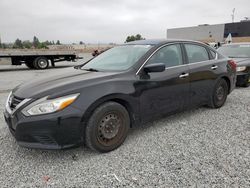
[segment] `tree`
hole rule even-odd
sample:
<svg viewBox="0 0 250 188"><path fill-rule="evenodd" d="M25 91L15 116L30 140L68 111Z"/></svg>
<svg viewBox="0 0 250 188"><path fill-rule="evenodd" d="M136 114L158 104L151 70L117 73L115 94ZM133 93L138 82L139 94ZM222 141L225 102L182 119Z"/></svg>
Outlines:
<svg viewBox="0 0 250 188"><path fill-rule="evenodd" d="M85 44L81 41L78 43L81 45Z"/></svg>
<svg viewBox="0 0 250 188"><path fill-rule="evenodd" d="M38 49L48 49L47 44L46 46L46 42L41 42L40 44L39 42Z"/></svg>
<svg viewBox="0 0 250 188"><path fill-rule="evenodd" d="M54 43L51 41L46 40L44 43L46 46L51 45Z"/></svg>
<svg viewBox="0 0 250 188"><path fill-rule="evenodd" d="M38 47L40 42L39 43L39 39L35 36L33 38L33 45L36 49Z"/></svg>
<svg viewBox="0 0 250 188"><path fill-rule="evenodd" d="M24 41L23 40L23 44L22 42L24 48L29 49L32 47L32 43L28 40Z"/></svg>
<svg viewBox="0 0 250 188"><path fill-rule="evenodd" d="M145 40L145 38L144 38L139 34L138 33L135 37L136 40Z"/></svg>
<svg viewBox="0 0 250 188"><path fill-rule="evenodd" d="M7 47L7 45L4 43L1 44L3 49L6 49ZM10 47L8 47L8 48L9 48Z"/></svg>
<svg viewBox="0 0 250 188"><path fill-rule="evenodd" d="M13 48L23 48L23 45L21 40L17 38L15 42L14 43Z"/></svg>
<svg viewBox="0 0 250 188"><path fill-rule="evenodd" d="M125 42L129 42L137 40L145 40L145 38L144 38L139 34L135 35L134 37L134 35L128 36L127 37Z"/></svg>
<svg viewBox="0 0 250 188"><path fill-rule="evenodd" d="M61 45L60 41L58 40L57 39L56 45Z"/></svg>

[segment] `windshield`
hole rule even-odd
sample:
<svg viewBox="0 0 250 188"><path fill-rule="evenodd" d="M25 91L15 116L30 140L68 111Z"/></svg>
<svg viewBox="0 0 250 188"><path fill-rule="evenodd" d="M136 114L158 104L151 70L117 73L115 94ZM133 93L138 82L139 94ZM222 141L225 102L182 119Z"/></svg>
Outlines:
<svg viewBox="0 0 250 188"><path fill-rule="evenodd" d="M233 45L223 46L218 49L219 52L224 55L232 58L249 58L250 56L250 44L242 44L238 45Z"/></svg>
<svg viewBox="0 0 250 188"><path fill-rule="evenodd" d="M152 46L150 45L126 45L122 46L118 46L111 49L99 55L83 66L80 68L86 70L107 71L123 71L128 69L134 65Z"/></svg>

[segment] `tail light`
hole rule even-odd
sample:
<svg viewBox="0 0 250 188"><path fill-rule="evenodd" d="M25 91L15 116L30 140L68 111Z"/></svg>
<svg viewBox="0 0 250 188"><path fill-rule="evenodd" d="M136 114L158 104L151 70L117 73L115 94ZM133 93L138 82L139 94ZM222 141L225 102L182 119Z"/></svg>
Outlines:
<svg viewBox="0 0 250 188"><path fill-rule="evenodd" d="M233 60L229 60L228 63L235 72L237 68L237 65L235 61Z"/></svg>

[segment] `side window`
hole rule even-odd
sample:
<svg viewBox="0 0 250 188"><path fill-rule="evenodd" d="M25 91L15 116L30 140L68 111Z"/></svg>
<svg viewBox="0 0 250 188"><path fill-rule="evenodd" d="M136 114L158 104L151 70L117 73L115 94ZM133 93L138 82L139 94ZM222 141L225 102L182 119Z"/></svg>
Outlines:
<svg viewBox="0 0 250 188"><path fill-rule="evenodd" d="M169 45L165 47L162 48L155 53L149 60L147 64L160 63L164 63L167 69L167 67L169 67L181 65L183 64L182 57L181 48L179 44L175 44L173 45Z"/></svg>
<svg viewBox="0 0 250 188"><path fill-rule="evenodd" d="M187 53L189 63L193 63L198 62L205 61L209 60L208 52L207 52L206 48L198 45L190 44L185 44L185 48Z"/></svg>
<svg viewBox="0 0 250 188"><path fill-rule="evenodd" d="M211 50L210 51L212 58L213 59L217 58L216 57L216 52L215 52Z"/></svg>

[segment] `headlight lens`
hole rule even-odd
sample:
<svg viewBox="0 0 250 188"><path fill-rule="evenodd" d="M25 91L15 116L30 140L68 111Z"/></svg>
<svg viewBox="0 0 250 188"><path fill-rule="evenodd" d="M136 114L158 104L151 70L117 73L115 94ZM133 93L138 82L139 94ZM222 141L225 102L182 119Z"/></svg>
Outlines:
<svg viewBox="0 0 250 188"><path fill-rule="evenodd" d="M48 100L46 98L42 101L37 104L36 105L36 101L24 109L23 113L26 115L39 115L51 113L62 110L74 102L79 95L80 94L72 94L74 95L70 95L54 99Z"/></svg>
<svg viewBox="0 0 250 188"><path fill-rule="evenodd" d="M237 72L241 72L246 70L246 66L239 66L241 67L237 67Z"/></svg>
<svg viewBox="0 0 250 188"><path fill-rule="evenodd" d="M7 108L8 107L10 102L10 98L12 95L12 91L11 91L8 96L7 98L5 107Z"/></svg>

